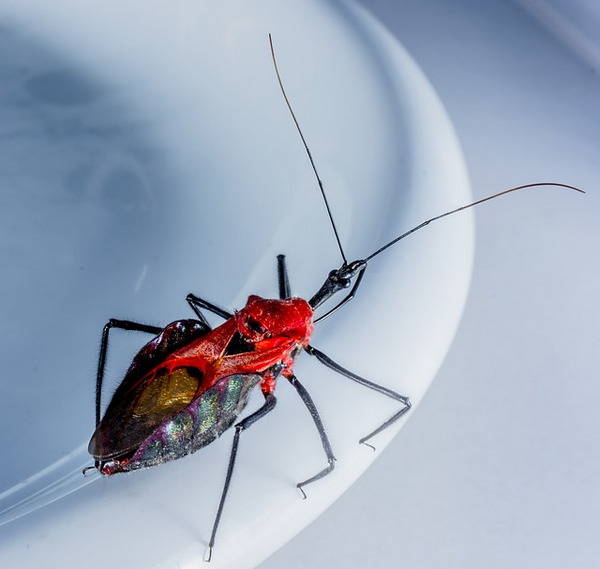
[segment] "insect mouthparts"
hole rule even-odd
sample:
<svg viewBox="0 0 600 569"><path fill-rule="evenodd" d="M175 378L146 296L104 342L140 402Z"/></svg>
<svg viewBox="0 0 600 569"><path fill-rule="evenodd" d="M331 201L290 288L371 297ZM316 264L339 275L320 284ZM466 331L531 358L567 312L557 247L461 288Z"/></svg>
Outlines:
<svg viewBox="0 0 600 569"><path fill-rule="evenodd" d="M352 279L356 277L356 280L349 294L337 305L326 313L315 320L317 322L330 315L347 302L352 299L361 281L367 266L367 260L356 260L350 263L343 263L339 269L332 270L323 284L314 296L310 299L309 304L314 309L326 301L339 291L343 289L347 288L351 285Z"/></svg>
<svg viewBox="0 0 600 569"><path fill-rule="evenodd" d="M356 260L348 264L343 264L341 268L335 271L331 271L336 273L338 278L343 279L352 279L358 272L360 270L367 265L367 260Z"/></svg>

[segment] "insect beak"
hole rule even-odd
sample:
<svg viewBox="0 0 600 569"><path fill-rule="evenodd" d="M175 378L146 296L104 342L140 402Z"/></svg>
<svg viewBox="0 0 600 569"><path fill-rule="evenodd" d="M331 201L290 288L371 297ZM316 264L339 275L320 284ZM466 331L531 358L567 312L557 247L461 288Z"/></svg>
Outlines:
<svg viewBox="0 0 600 569"><path fill-rule="evenodd" d="M309 304L314 309L330 298L339 291L349 287L352 281L357 274L366 268L367 261L363 260L357 260L348 264L344 264L338 269L332 270L323 284L314 296L310 299Z"/></svg>

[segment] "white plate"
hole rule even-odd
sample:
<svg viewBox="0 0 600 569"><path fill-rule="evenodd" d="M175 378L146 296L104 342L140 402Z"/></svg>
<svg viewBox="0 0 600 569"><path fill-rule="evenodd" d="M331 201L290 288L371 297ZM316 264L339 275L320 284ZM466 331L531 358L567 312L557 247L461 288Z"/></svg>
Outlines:
<svg viewBox="0 0 600 569"><path fill-rule="evenodd" d="M0 442L3 452L0 509L11 508L2 517L0 566L32 568L49 558L62 567L104 567L108 559L130 568L197 566L207 542L223 481L231 433L192 457L129 475L82 480L77 471L89 462L85 449L93 424L93 388L100 329L109 316L162 324L191 314L182 299L190 290L229 308L242 306L248 293L275 294L274 255L287 253L294 293L308 298L340 260L310 168L277 88L267 46L267 32L273 34L285 83L326 185L348 256L358 259L425 218L467 202L470 197L463 159L443 108L415 64L378 24L351 3L199 2L52 2L26 0L3 8L0 106L2 199L2 403ZM398 408L393 402L359 387L302 356L295 369L321 411L338 459L334 474L308 488L309 500L300 500L294 484L325 466L320 443L306 411L289 385L279 386L277 411L242 436L238 465L214 551L212 567L253 567L310 522L352 484L377 455L356 441ZM474 234L469 213L431 226L373 261L357 300L316 329L312 342L347 367L406 394L417 404L444 358L460 317L470 278ZM111 346L108 393L116 384L145 335L116 333ZM379 453L401 424L376 438Z"/></svg>

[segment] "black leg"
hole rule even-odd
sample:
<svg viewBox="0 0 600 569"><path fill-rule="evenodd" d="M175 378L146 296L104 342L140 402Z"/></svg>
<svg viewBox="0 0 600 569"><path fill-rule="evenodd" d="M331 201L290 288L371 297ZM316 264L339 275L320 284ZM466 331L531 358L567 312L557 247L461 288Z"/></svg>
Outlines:
<svg viewBox="0 0 600 569"><path fill-rule="evenodd" d="M211 330L212 328L204 315L191 298L190 299L191 294L190 294L186 297L186 301L192 309L198 318L207 328L207 330Z"/></svg>
<svg viewBox="0 0 600 569"><path fill-rule="evenodd" d="M118 328L126 330L139 331L155 335L159 334L163 328L154 326L142 324L126 320L110 319L103 329L98 364L96 383L96 404L95 408L96 424L96 429L100 422L101 398L102 386L104 375L105 366L108 347L109 333L111 328Z"/></svg>
<svg viewBox="0 0 600 569"><path fill-rule="evenodd" d="M202 308L206 309L215 314L225 319L230 319L233 315L225 310L191 293L186 296L186 300L194 311L200 320L208 326L208 323L202 314L199 309Z"/></svg>
<svg viewBox="0 0 600 569"><path fill-rule="evenodd" d="M410 409L411 405L409 398L398 393L390 389L370 381L344 368L335 362L325 354L312 346L307 346L306 352L316 357L321 363L340 374L368 388L401 402L403 407L377 428L367 435L359 440L359 443L365 444L375 449L365 441L367 441L391 425L399 419Z"/></svg>
<svg viewBox="0 0 600 569"><path fill-rule="evenodd" d="M225 482L217 512L213 525L212 531L205 560L206 562L210 562L217 532L225 501L228 492L235 463L237 452L240 434L254 423L272 410L276 404L276 397L271 394L266 395L264 404L256 411L235 425L235 432Z"/></svg>
<svg viewBox="0 0 600 569"><path fill-rule="evenodd" d="M319 434L323 448L325 452L328 462L328 466L313 476L297 484L297 488L301 491L304 499L306 499L306 494L303 489L303 487L324 477L334 470L335 458L332 450L331 445L325 430L321 419L317 409L308 392L294 375L289 380L296 390L309 411Z"/></svg>
<svg viewBox="0 0 600 569"><path fill-rule="evenodd" d="M286 299L291 298L291 291L286 264L285 255L281 254L277 256L278 279L279 291L279 295L280 299Z"/></svg>
<svg viewBox="0 0 600 569"><path fill-rule="evenodd" d="M348 302L354 298L356 292L360 285L364 275L366 268L366 264L360 271L357 276L355 283L348 295L335 306L324 314L314 320L315 323L320 321L326 318L335 312L342 307Z"/></svg>

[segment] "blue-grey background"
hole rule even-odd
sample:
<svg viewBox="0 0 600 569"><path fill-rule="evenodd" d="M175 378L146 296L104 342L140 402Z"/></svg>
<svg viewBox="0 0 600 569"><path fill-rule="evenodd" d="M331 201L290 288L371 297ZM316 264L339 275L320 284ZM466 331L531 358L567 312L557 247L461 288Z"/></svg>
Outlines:
<svg viewBox="0 0 600 569"><path fill-rule="evenodd" d="M600 515L600 437L598 368L599 328L600 160L600 9L593 2L426 0L361 0L407 48L435 86L451 117L462 142L476 197L520 183L554 180L586 187L586 197L575 196L568 208L548 191L512 197L509 205L496 203L477 211L477 246L472 289L461 326L447 358L427 396L405 428L367 473L332 507L290 543L261 565L261 569L398 567L413 568L594 568L600 557L598 522Z"/></svg>
<svg viewBox="0 0 600 569"><path fill-rule="evenodd" d="M187 0L174 11L166 0L155 0L140 13L140 0L102 4L89 19L89 4L65 0L51 6L40 0L29 1L0 7L3 138L2 159L5 280L0 279L3 363L2 489L24 480L0 497L11 518L58 499L2 529L2 567L38 567L42 561L59 556L64 567L103 566L107 560L90 552L108 551L128 567L197 567L212 522L230 446L225 438L195 457L107 482L80 476L89 459L84 446L93 423L93 379L99 331L110 315L154 324L182 315L184 295L192 289L229 307L240 306L248 293L272 294L274 254L287 252L296 293L306 295L339 260L326 223L314 223L315 201L324 213L296 136L290 140L290 121L276 86L265 40L267 31L277 31L282 57L294 71L290 91L308 94L312 104L297 102L311 120L306 123L321 154L339 226L349 228L348 251L369 251L384 234L396 235L409 219L420 220L434 208L442 210L468 200L466 171L448 120L420 74L380 25L349 3L243 1L220 4ZM353 352L374 377L387 377L390 367L385 346L392 345L403 371L384 383L405 390L416 403L441 363L462 314L473 258L472 217L466 214L424 234L394 259L378 261L363 297L349 315L323 327L318 345L340 354ZM305 374L320 385L318 403L340 461L336 474L316 485L305 503L294 488L297 473L322 467L322 455L303 408L284 395L277 408L284 419L264 437L251 437L243 446L249 459L219 533L218 567L252 568L289 539L355 480L376 455L355 443L367 422L392 402L376 397L367 404L359 390L338 389L322 368ZM112 391L143 339L116 331L109 353L106 392ZM400 326L384 322L376 310L386 298L403 308ZM136 520L125 533L113 520L119 511ZM427 331L428 320L436 320L436 330Z"/></svg>

